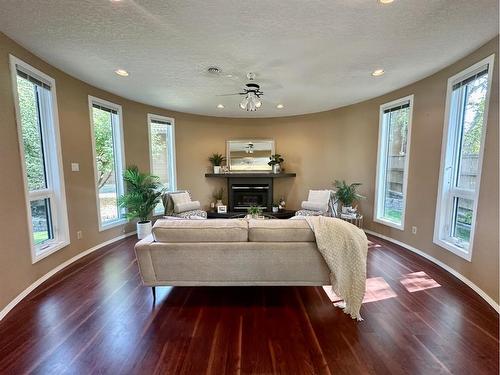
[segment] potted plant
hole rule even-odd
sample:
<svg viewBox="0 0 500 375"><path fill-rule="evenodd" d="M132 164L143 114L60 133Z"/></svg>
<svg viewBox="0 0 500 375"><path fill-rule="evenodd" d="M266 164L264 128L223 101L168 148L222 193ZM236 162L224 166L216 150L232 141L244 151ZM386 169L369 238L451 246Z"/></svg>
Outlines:
<svg viewBox="0 0 500 375"><path fill-rule="evenodd" d="M272 212L275 213L279 212L280 206L280 204L276 202L274 204L273 202L272 208Z"/></svg>
<svg viewBox="0 0 500 375"><path fill-rule="evenodd" d="M222 206L224 205L222 201L224 192L224 190L222 187L219 189L215 190L212 196L216 200L215 207L217 210L217 207Z"/></svg>
<svg viewBox="0 0 500 375"><path fill-rule="evenodd" d="M118 198L119 206L127 210L126 215L128 220L138 219L137 226L137 235L140 240L151 234L151 222L150 218L153 210L159 204L163 190L162 185L159 180L159 177L151 175L147 173L141 173L136 166L130 166L123 172L123 179L126 184L126 193Z"/></svg>
<svg viewBox="0 0 500 375"><path fill-rule="evenodd" d="M357 193L356 189L363 184L359 183L353 183L349 185L344 181L335 180L334 184L337 190L335 194L338 199L342 204L342 213L348 213L353 212L352 203L356 201L365 197Z"/></svg>
<svg viewBox="0 0 500 375"><path fill-rule="evenodd" d="M261 216L262 216L263 211L261 207L255 205L251 205L247 210L247 217L249 218L253 218L255 219Z"/></svg>
<svg viewBox="0 0 500 375"><path fill-rule="evenodd" d="M212 165L213 167L213 171L216 175L217 174L221 173L221 167L222 163L227 159L221 154L217 153L213 153L208 159Z"/></svg>
<svg viewBox="0 0 500 375"><path fill-rule="evenodd" d="M275 154L270 156L270 160L268 163L268 165L272 167L272 172L275 173L280 173L281 171L281 163L285 162L284 161L280 154Z"/></svg>

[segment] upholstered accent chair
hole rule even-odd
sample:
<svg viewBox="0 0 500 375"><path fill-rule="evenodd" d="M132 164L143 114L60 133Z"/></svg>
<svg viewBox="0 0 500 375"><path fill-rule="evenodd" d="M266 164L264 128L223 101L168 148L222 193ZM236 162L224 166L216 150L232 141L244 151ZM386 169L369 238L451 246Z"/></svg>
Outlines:
<svg viewBox="0 0 500 375"><path fill-rule="evenodd" d="M165 210L164 216L177 217L187 219L207 219L207 212L201 209L201 205L199 201L192 201L190 191L184 190L182 191L168 192L162 195L162 199Z"/></svg>
<svg viewBox="0 0 500 375"><path fill-rule="evenodd" d="M332 190L310 190L307 201L303 201L301 205L301 209L296 212L295 216L324 216L337 217L337 211L338 201L335 196L335 192Z"/></svg>

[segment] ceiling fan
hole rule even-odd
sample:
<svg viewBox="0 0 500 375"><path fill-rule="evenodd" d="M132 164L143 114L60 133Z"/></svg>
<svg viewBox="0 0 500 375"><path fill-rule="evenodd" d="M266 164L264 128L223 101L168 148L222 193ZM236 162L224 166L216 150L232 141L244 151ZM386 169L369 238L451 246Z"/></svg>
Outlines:
<svg viewBox="0 0 500 375"><path fill-rule="evenodd" d="M250 82L245 85L242 92L235 93L231 94L227 94L217 95L218 96L226 96L239 95L244 96L243 100L241 101L239 105L242 110L251 111L255 111L262 106L262 102L259 98L264 95L264 94L260 87L257 83L252 83L255 79L255 73L249 72L247 75L247 77Z"/></svg>

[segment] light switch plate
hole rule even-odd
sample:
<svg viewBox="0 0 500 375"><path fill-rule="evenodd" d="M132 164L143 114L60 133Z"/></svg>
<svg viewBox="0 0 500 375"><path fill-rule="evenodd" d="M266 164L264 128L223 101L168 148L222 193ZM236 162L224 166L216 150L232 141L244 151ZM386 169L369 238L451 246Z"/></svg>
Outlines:
<svg viewBox="0 0 500 375"><path fill-rule="evenodd" d="M79 163L71 163L71 170L74 172L78 172L79 170Z"/></svg>

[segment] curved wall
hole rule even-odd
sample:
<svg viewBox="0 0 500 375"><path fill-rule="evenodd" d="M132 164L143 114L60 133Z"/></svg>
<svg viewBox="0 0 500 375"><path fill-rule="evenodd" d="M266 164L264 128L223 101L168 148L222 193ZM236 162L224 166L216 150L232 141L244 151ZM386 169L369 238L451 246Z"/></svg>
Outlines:
<svg viewBox="0 0 500 375"><path fill-rule="evenodd" d="M213 189L224 184L222 179L208 179L203 176L208 169L207 156L214 151L225 153L225 139L250 137L275 138L278 152L284 155L287 169L298 173L296 179L282 179L276 183L276 198L284 194L290 208L297 208L310 188L329 188L334 179L363 182L361 193L369 197L359 205L365 216L365 227L416 247L453 268L474 282L498 303L498 62L495 62L479 208L478 225L472 262L467 262L432 243L447 78L494 52L498 55L498 37L460 61L430 77L384 96L346 107L316 114L283 118L259 119L228 119L177 113L126 100L88 85L47 64L0 33L0 159L2 174L0 189L0 310L32 283L58 265L89 248L134 229L132 224L98 232L94 187L89 117L87 96L92 95L122 105L126 161L143 169L149 169L148 143L146 115L150 113L175 117L178 188L189 188L195 197L208 206ZM72 244L35 264L31 264L14 109L8 62L9 52L55 78L57 87L60 127L71 240ZM378 131L379 105L410 94L415 95L405 231L400 231L372 222ZM80 172L71 172L71 162L80 162ZM418 225L418 235L411 235L411 225ZM77 230L83 230L83 240L75 239Z"/></svg>

